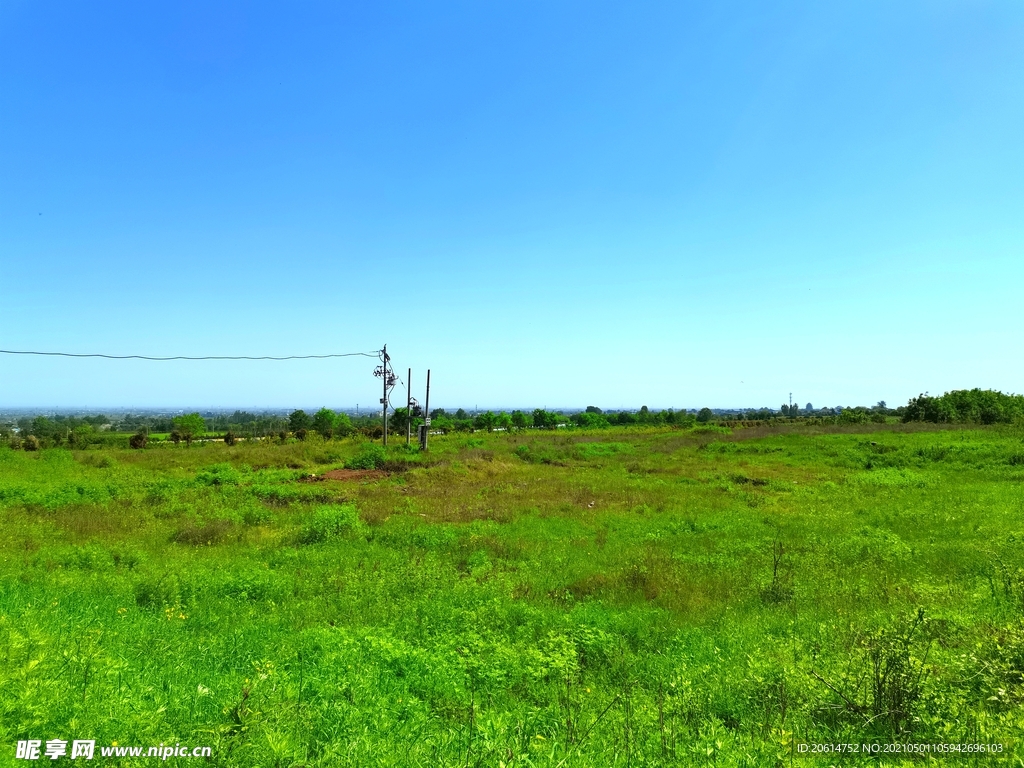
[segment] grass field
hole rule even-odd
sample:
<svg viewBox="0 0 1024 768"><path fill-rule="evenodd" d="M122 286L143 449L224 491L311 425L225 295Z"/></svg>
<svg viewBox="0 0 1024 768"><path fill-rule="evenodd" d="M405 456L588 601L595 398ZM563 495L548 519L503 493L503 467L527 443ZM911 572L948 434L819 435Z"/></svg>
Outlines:
<svg viewBox="0 0 1024 768"><path fill-rule="evenodd" d="M918 764L925 762L1024 766L1024 433L1018 428L947 430L863 427L854 431L739 429L562 431L438 437L426 456L398 445L384 457L359 441L217 444L126 450L0 452L0 765L13 764L18 739L95 739L98 745L210 745L212 764L224 766L565 766ZM1001 744L1002 753L976 758L963 754L825 756L799 753L800 744ZM343 482L310 477L359 457L388 469L385 479ZM120 765L153 764L151 759L107 759Z"/></svg>

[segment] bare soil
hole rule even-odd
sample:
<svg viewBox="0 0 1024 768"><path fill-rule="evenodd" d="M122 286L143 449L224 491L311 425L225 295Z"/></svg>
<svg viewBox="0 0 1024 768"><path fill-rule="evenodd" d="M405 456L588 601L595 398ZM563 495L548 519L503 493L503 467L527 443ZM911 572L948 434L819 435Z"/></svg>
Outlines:
<svg viewBox="0 0 1024 768"><path fill-rule="evenodd" d="M318 474L312 474L301 479L302 482L317 482L326 480L345 481L361 481L381 479L387 476L386 472L378 470L360 470L337 469Z"/></svg>

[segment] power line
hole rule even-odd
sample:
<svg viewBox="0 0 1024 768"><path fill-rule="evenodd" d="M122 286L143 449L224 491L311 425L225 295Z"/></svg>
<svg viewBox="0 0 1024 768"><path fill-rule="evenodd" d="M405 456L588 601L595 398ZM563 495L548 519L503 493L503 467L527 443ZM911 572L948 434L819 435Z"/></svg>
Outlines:
<svg viewBox="0 0 1024 768"><path fill-rule="evenodd" d="M193 361L214 360L260 360L281 361L305 359L322 359L361 356L375 358L379 357L379 351L312 355L272 356L179 356L161 357L138 355L82 354L78 353L29 351L0 350L0 354L19 355L52 356L75 358L96 358L120 360L133 359L156 361L164 361L187 360Z"/></svg>

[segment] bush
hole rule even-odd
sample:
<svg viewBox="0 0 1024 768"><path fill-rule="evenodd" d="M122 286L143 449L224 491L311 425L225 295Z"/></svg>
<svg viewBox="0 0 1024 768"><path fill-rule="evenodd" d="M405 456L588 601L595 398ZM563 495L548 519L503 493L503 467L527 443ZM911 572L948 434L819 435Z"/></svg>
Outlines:
<svg viewBox="0 0 1024 768"><path fill-rule="evenodd" d="M348 461L344 465L346 469L359 470L368 470L381 469L385 464L387 459L387 455L383 446L377 445L368 445L363 448L359 454Z"/></svg>
<svg viewBox="0 0 1024 768"><path fill-rule="evenodd" d="M224 436L224 443L228 446L234 446L237 442L237 438L235 434L231 431L227 431Z"/></svg>
<svg viewBox="0 0 1024 768"><path fill-rule="evenodd" d="M148 440L148 438L144 432L140 432L131 436L129 440L129 446L133 449L141 449L145 448Z"/></svg>
<svg viewBox="0 0 1024 768"><path fill-rule="evenodd" d="M315 513L311 522L302 529L301 540L304 544L318 543L345 535L361 528L363 524L354 505L332 505L319 508Z"/></svg>
<svg viewBox="0 0 1024 768"><path fill-rule="evenodd" d="M241 479L240 473L231 465L227 463L222 463L210 466L198 472L196 478L197 482L204 485L214 486L237 485Z"/></svg>
<svg viewBox="0 0 1024 768"><path fill-rule="evenodd" d="M38 451L41 447L39 439L33 435L29 435L24 438L21 446L24 451Z"/></svg>
<svg viewBox="0 0 1024 768"><path fill-rule="evenodd" d="M910 400L903 413L903 422L922 421L937 423L979 423L984 424L1007 423L1024 416L1024 396L1006 394L998 391L974 389L970 390L954 390L937 397L922 394Z"/></svg>

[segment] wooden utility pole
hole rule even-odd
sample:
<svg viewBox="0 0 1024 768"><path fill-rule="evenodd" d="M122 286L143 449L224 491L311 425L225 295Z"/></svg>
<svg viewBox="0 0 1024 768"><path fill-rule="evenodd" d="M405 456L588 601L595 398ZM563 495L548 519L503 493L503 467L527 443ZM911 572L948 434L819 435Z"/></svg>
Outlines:
<svg viewBox="0 0 1024 768"><path fill-rule="evenodd" d="M387 447L388 431L388 417L387 412L388 402L388 357L385 344L382 351L383 367L383 394L381 400L383 415L383 446Z"/></svg>
<svg viewBox="0 0 1024 768"><path fill-rule="evenodd" d="M411 445L411 434L412 412L411 379L411 368L409 368L407 374L407 380L406 384L407 392L407 447Z"/></svg>
<svg viewBox="0 0 1024 768"><path fill-rule="evenodd" d="M424 423L421 434L421 450L427 450L428 444L428 439L430 424L430 412L429 408L430 386L430 368L427 372L426 385L425 412Z"/></svg>

